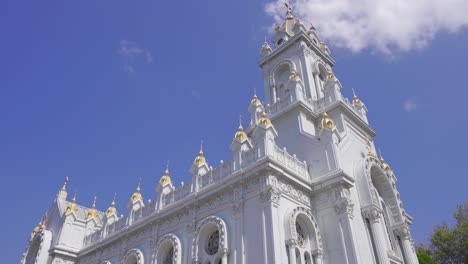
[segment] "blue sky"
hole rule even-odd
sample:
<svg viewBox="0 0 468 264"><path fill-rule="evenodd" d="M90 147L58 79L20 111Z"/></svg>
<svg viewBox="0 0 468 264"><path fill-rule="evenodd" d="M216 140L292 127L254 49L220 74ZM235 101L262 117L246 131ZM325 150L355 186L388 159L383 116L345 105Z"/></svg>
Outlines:
<svg viewBox="0 0 468 264"><path fill-rule="evenodd" d="M274 20L274 13L264 11L267 1L67 1L3 1L0 7L0 59L0 175L2 180L0 195L4 203L1 224L4 228L0 246L5 263L18 263L30 233L52 202L66 175L70 176L69 193L76 191L78 203L89 206L98 194L97 208L105 211L117 191L117 206L121 214L126 212L125 206L141 176L143 196L147 199L155 199L155 186L163 172L167 160L171 161L171 177L177 183L189 180L189 168L203 137L205 154L211 166L217 166L220 160L230 160L229 145L238 125L238 114L246 115L253 87L262 87L261 69L256 65L261 44ZM464 23L457 31L440 29L422 45L408 46L390 41L393 50L387 51L371 42L359 47L324 31L336 62L335 73L344 86L342 92L349 97L353 87L368 108L371 125L379 132L375 141L398 177L398 186L405 208L415 218L412 230L416 242L425 242L435 225L445 220L450 220L456 205L468 200L465 153L467 148L468 114L466 81L468 33ZM319 27L326 24L324 19L313 23Z"/></svg>

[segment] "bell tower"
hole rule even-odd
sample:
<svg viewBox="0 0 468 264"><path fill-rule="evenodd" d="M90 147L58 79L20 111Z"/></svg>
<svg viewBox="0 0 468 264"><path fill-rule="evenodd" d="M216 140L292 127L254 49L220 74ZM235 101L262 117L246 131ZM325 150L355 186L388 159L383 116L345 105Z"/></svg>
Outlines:
<svg viewBox="0 0 468 264"><path fill-rule="evenodd" d="M335 170L344 169L340 162L340 154L337 148L347 133L347 120L352 120L359 143L359 149L366 150L366 139L374 137L375 133L369 126L367 122L367 109L358 98L352 103L342 95L341 90L342 86L332 70L335 64L330 51L318 35L314 26L306 27L299 18L294 16L291 6L286 2L286 12L283 23L275 25L275 32L271 40L271 45L265 40L260 50L261 58L259 64L263 71L266 110L279 134L278 143L281 147L287 147L291 153L296 153L299 158L305 160L310 166L309 171L313 178ZM329 125L323 127L324 122Z"/></svg>

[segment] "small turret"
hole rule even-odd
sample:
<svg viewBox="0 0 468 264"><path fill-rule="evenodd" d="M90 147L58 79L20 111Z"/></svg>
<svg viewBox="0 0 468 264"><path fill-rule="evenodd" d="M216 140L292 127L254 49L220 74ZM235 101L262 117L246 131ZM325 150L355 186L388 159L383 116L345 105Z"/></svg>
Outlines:
<svg viewBox="0 0 468 264"><path fill-rule="evenodd" d="M76 194L75 192L74 196L69 204L67 205L65 213L67 215L71 213L76 213L78 210L78 208L76 204Z"/></svg>
<svg viewBox="0 0 468 264"><path fill-rule="evenodd" d="M93 219L91 218L96 218L98 216L98 212L96 208L96 198L97 198L95 195L93 203L91 207L88 211L87 213L86 220Z"/></svg>

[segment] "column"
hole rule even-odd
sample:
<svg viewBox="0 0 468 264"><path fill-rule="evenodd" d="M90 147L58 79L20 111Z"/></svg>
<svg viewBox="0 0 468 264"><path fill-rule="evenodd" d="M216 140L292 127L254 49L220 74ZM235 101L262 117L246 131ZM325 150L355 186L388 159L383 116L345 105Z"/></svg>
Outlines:
<svg viewBox="0 0 468 264"><path fill-rule="evenodd" d="M380 224L382 212L379 208L375 206L371 206L370 208L363 209L363 215L364 219L369 219L370 223L371 235L373 239L375 246L376 254L378 258L378 262L381 264L389 264L389 260L387 254L385 246L385 238L380 227Z"/></svg>
<svg viewBox="0 0 468 264"><path fill-rule="evenodd" d="M403 252L402 253L408 263L406 264L418 264L418 262L416 259L415 254L410 240L411 238L408 225L403 225L394 230L395 234L401 239Z"/></svg>
<svg viewBox="0 0 468 264"><path fill-rule="evenodd" d="M315 260L314 264L322 264L323 251L319 249L318 249L314 251L313 256L314 260Z"/></svg>
<svg viewBox="0 0 468 264"><path fill-rule="evenodd" d="M347 263L352 264L358 264L356 249L356 243L354 239L355 238L354 231L352 223L353 215L354 204L352 203L350 199L344 197L344 195L340 198L335 205L335 211L339 218L339 222L342 229L342 238L345 246L344 250L346 255ZM345 193L343 188L340 193L340 194ZM338 191L334 192L338 194Z"/></svg>
<svg viewBox="0 0 468 264"><path fill-rule="evenodd" d="M291 239L287 242L289 254L289 264L296 264L296 249L297 241L293 239Z"/></svg>
<svg viewBox="0 0 468 264"><path fill-rule="evenodd" d="M318 74L317 73L313 73L314 85L315 83L315 88L317 95L317 99L319 99L323 97L323 95L321 91L321 87L319 83L318 76Z"/></svg>

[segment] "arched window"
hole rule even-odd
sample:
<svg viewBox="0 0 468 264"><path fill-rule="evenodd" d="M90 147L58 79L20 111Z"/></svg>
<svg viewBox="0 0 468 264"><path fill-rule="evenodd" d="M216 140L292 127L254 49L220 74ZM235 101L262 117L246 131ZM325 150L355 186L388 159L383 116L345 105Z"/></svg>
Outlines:
<svg viewBox="0 0 468 264"><path fill-rule="evenodd" d="M216 231L212 232L207 241L206 250L209 255L214 255L218 252L219 248L219 232L218 230L214 230Z"/></svg>
<svg viewBox="0 0 468 264"><path fill-rule="evenodd" d="M295 260L296 264L313 264L315 259L321 259L322 245L317 223L309 210L303 207L298 207L292 211L288 223L287 230L291 233L287 236L291 237L288 244L288 253L289 261Z"/></svg>
<svg viewBox="0 0 468 264"><path fill-rule="evenodd" d="M155 257L155 263L160 264L181 264L181 258L180 254L181 250L181 244L179 239L176 235L172 234L166 234L160 238L155 248L155 252L153 253Z"/></svg>
<svg viewBox="0 0 468 264"><path fill-rule="evenodd" d="M131 255L127 257L125 263L126 264L139 264L138 261L138 259L136 255Z"/></svg>
<svg viewBox="0 0 468 264"><path fill-rule="evenodd" d="M142 264L144 263L143 256L142 252L138 249L134 248L135 249L128 250L123 259L124 260L123 263L126 264Z"/></svg>
<svg viewBox="0 0 468 264"><path fill-rule="evenodd" d="M226 226L225 222L220 218L215 216L211 216L206 218L200 222L194 235L194 240L192 246L192 259L201 263L206 263L217 264L221 261L226 262L228 257L227 253L228 253L227 241Z"/></svg>
<svg viewBox="0 0 468 264"><path fill-rule="evenodd" d="M174 248L172 247L171 246L168 252L167 252L165 257L164 260L163 264L173 264L174 252Z"/></svg>

